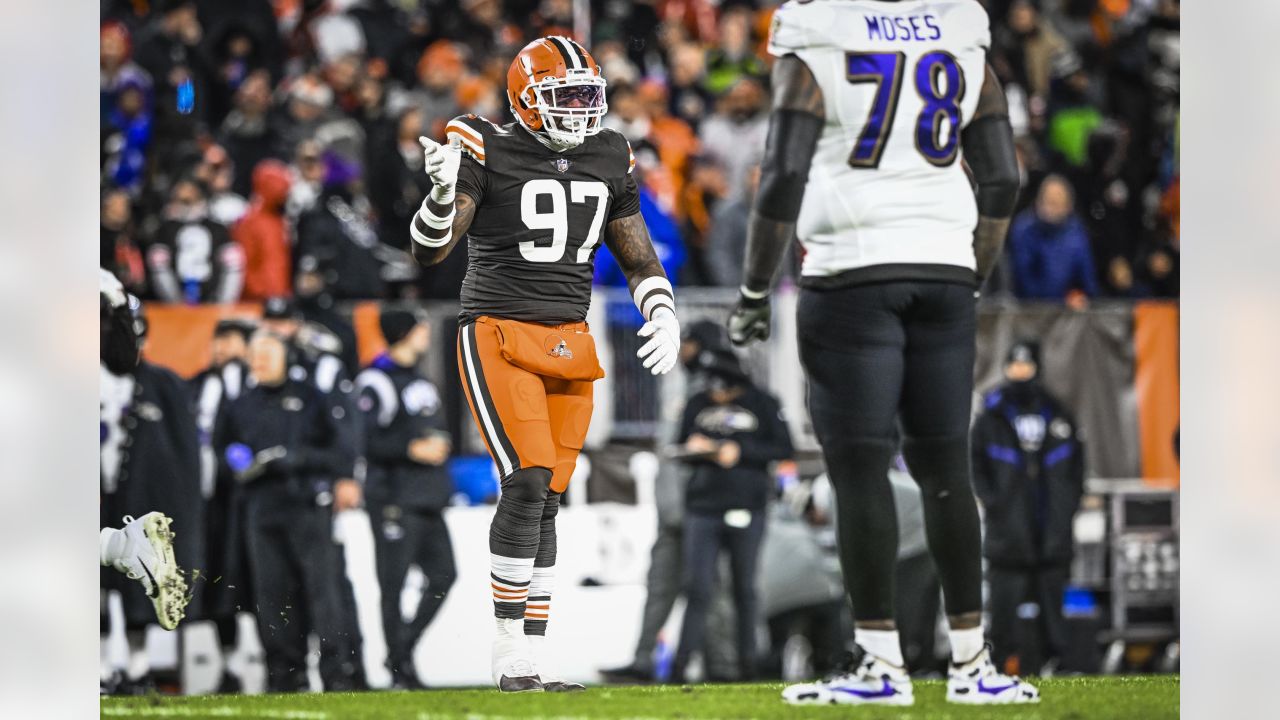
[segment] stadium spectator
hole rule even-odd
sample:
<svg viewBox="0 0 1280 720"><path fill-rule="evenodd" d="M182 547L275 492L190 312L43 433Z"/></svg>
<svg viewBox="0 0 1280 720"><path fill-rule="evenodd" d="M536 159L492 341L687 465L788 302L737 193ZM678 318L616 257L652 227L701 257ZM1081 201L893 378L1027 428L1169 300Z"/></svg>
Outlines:
<svg viewBox="0 0 1280 720"><path fill-rule="evenodd" d="M105 123L109 116L116 109L118 92L123 85L127 83L143 88L144 95L150 93L151 79L147 74L132 58L132 47L131 36L127 27L123 23L116 21L103 22L100 32L100 105L101 121Z"/></svg>
<svg viewBox="0 0 1280 720"><path fill-rule="evenodd" d="M741 200L749 187L747 176L751 169L759 165L763 152L768 125L766 109L767 97L759 80L751 76L744 76L734 80L717 102L716 112L705 119L699 130L700 152L715 160L724 171L727 189L722 202L736 202Z"/></svg>
<svg viewBox="0 0 1280 720"><path fill-rule="evenodd" d="M233 237L244 253L245 271L242 299L248 301L263 301L274 296L289 296L292 292L292 271L290 229L285 218L285 205L292 181L291 172L287 166L276 160L264 160L255 168L253 178L254 189L251 209L232 230Z"/></svg>
<svg viewBox="0 0 1280 720"><path fill-rule="evenodd" d="M174 185L164 211L164 219L153 241L147 245L146 256L152 293L164 302L193 304L205 302L228 303L239 299L243 283L244 257L240 246L233 242L226 228L210 218L207 192L202 184L191 178L182 178Z"/></svg>
<svg viewBox="0 0 1280 720"><path fill-rule="evenodd" d="M357 163L329 151L323 157L325 172L322 191L314 206L298 219L295 253L298 258L311 257L316 264L315 271L322 275L326 287L335 299L365 299L382 297L384 286L382 264L375 253L380 244L369 202L363 193L361 179L362 170Z"/></svg>
<svg viewBox="0 0 1280 720"><path fill-rule="evenodd" d="M230 111L220 127L217 142L226 150L235 169L235 178L231 188L240 196L249 196L252 186L252 171L262 160L278 155L283 142L269 118L271 95L270 77L265 70L255 70L240 85L235 96L234 108Z"/></svg>
<svg viewBox="0 0 1280 720"><path fill-rule="evenodd" d="M742 77L762 78L768 71L763 61L754 51L751 41L751 14L747 8L731 7L722 12L719 23L719 39L717 45L708 51L706 59L707 72L706 87L712 94L719 95L729 92Z"/></svg>
<svg viewBox="0 0 1280 720"><path fill-rule="evenodd" d="M1015 218L1009 233L1010 256L1013 266L1015 295L1023 299L1063 300L1074 291L1092 297L1098 295L1098 285L1089 238L1081 221L1073 209L1073 192L1065 178L1055 175L1049 177L1041 184L1034 209L1025 210Z"/></svg>
<svg viewBox="0 0 1280 720"><path fill-rule="evenodd" d="M127 193L121 189L109 190L103 194L100 218L100 267L111 272L128 291L136 294L144 291L146 279L142 256L136 240L132 203Z"/></svg>
<svg viewBox="0 0 1280 720"><path fill-rule="evenodd" d="M705 255L711 283L717 286L737 288L742 285L742 271L745 255L747 224L752 200L759 183L759 165L749 168L743 181L744 187L736 198L727 197L716 204L710 219L710 227L706 240Z"/></svg>
<svg viewBox="0 0 1280 720"><path fill-rule="evenodd" d="M456 43L440 39L428 47L423 53L417 65L419 87L411 91L402 102L416 106L421 111L421 124L432 138L442 138L445 122L462 113L456 97L457 84L465 77L466 67L461 50Z"/></svg>
<svg viewBox="0 0 1280 720"><path fill-rule="evenodd" d="M1016 0L1009 5L1006 22L997 25L993 37L992 60L1003 81L1007 84L1012 83L1024 88L1029 96L1029 104L1033 111L1037 108L1042 112L1048 100L1053 62L1064 55L1073 52L1065 40L1040 14L1032 0Z"/></svg>
<svg viewBox="0 0 1280 720"><path fill-rule="evenodd" d="M668 55L669 66L668 109L670 115L680 119L696 130L701 122L710 112L714 104L714 98L704 85L706 72L704 53L698 45L690 42L683 42L670 48Z"/></svg>
<svg viewBox="0 0 1280 720"><path fill-rule="evenodd" d="M205 149L199 163L192 173L193 177L209 188L210 215L213 220L229 228L239 221L249 209L249 201L232 190L236 171L225 149L217 145L211 145Z"/></svg>
<svg viewBox="0 0 1280 720"><path fill-rule="evenodd" d="M135 60L152 78L152 97L156 110L154 134L157 148L166 163L172 163L193 146L198 127L206 119L204 102L195 103L188 109L179 109L179 92L189 91L192 97L203 97L209 86L210 71L201 45L204 35L194 0L165 0L157 3L149 21L135 35Z"/></svg>
<svg viewBox="0 0 1280 720"><path fill-rule="evenodd" d="M1073 521L1083 493L1084 449L1071 413L1040 382L1039 345L1025 340L1012 345L1003 368L1006 382L988 394L974 426L971 443L975 492L985 511L984 555L987 560L991 618L990 633L996 664L1012 672L1038 672L1037 652L1019 632L1019 618L1029 617L1021 608L1027 602L1039 607L1035 614L1038 639L1029 642L1046 648L1048 658L1061 658L1067 647L1067 629L1063 615L1063 603L1073 550Z"/></svg>
<svg viewBox="0 0 1280 720"><path fill-rule="evenodd" d="M707 389L691 397L684 410L678 440L693 471L686 489L683 537L684 559L684 589L687 605L672 671L672 682L683 683L690 658L704 649L707 616L717 564L722 550L729 555L734 603L740 680L756 678L756 639L758 616L756 569L765 523L765 510L774 489L768 466L772 462L789 458L793 451L789 431L776 399L753 384L732 350L701 352L697 359L709 376Z"/></svg>
<svg viewBox="0 0 1280 720"><path fill-rule="evenodd" d="M130 76L121 80L112 93L114 102L101 127L101 152L104 178L115 186L130 190L134 195L138 194L144 181L148 156L153 140L153 117L146 85L142 76Z"/></svg>

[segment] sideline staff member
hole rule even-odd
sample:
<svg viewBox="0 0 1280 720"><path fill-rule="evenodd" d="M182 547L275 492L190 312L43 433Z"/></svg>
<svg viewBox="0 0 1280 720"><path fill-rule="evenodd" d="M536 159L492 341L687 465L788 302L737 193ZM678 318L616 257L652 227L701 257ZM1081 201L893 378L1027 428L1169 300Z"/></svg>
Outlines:
<svg viewBox="0 0 1280 720"><path fill-rule="evenodd" d="M451 447L437 389L417 369L430 344L430 326L410 312L389 309L381 314L380 326L389 348L356 377L360 408L365 417L367 470L365 496L375 542L377 573L382 592L382 619L388 650L386 662L395 688L422 689L413 661L413 649L443 603L455 579L456 571L448 529L441 512L448 504L453 492L453 482L445 466ZM406 623L401 614L400 599L409 565L418 565L427 579L416 614Z"/></svg>
<svg viewBox="0 0 1280 720"><path fill-rule="evenodd" d="M735 610L740 679L751 680L755 675L755 642L757 615L756 571L765 521L765 510L774 485L768 466L772 462L789 458L793 452L789 431L777 400L753 384L731 349L701 352L698 362L708 374L708 387L691 398L685 408L679 437L693 470L686 491L686 513L684 523L684 584L687 606L672 674L672 682L684 683L684 671L693 653L702 651L706 633L706 619L720 551L724 548L729 554Z"/></svg>
<svg viewBox="0 0 1280 720"><path fill-rule="evenodd" d="M259 633L265 651L269 692L289 692L307 690L306 661L308 632L315 632L321 643L320 673L326 690L351 689L353 680L341 661L348 643L341 630L332 531L331 495L328 480L332 475L351 476L356 459L356 440L347 430L351 424L339 422L339 407L308 382L289 379L285 340L264 329L254 335L249 347L250 385L219 419L214 438L220 459L244 487L246 538Z"/></svg>

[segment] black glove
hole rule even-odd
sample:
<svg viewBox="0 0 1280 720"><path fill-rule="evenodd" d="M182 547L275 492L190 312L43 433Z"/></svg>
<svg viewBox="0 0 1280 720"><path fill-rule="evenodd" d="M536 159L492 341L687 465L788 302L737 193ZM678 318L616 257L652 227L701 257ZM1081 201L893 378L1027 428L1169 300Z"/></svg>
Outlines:
<svg viewBox="0 0 1280 720"><path fill-rule="evenodd" d="M760 298L750 298L741 294L727 322L729 336L734 345L742 346L757 340L769 339L771 327L771 303L768 294Z"/></svg>

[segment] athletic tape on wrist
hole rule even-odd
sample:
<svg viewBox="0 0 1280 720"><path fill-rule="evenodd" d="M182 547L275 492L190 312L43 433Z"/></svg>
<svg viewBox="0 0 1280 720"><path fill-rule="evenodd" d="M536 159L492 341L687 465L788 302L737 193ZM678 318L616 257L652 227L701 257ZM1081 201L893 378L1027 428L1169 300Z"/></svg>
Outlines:
<svg viewBox="0 0 1280 720"><path fill-rule="evenodd" d="M429 202L435 202L439 204L445 204L437 200L431 199L425 199L418 211L419 216L425 225L436 230L442 229L451 228L456 212L456 208L451 205L452 201L450 201L450 211L448 215L443 217L437 215L432 212L429 206Z"/></svg>
<svg viewBox="0 0 1280 720"><path fill-rule="evenodd" d="M668 279L662 276L650 276L639 283L633 293L633 301L646 320L651 320L654 312L660 307L666 307L674 313L674 295L672 287Z"/></svg>
<svg viewBox="0 0 1280 720"><path fill-rule="evenodd" d="M439 238L430 238L422 234L411 221L409 230L412 238L416 243L429 248L438 248L448 244L452 236L451 227L447 228L445 234Z"/></svg>

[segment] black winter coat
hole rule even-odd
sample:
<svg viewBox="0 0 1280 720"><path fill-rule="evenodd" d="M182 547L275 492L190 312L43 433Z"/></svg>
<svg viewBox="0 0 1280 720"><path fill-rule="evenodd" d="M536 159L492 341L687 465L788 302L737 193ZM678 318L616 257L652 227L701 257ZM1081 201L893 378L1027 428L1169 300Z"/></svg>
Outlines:
<svg viewBox="0 0 1280 720"><path fill-rule="evenodd" d="M992 564L1030 566L1070 562L1073 548L1073 519L1083 493L1084 451L1073 417L1040 385L1032 385L1016 403L1009 385L998 388L988 395L972 432L973 485L985 511L984 554Z"/></svg>
<svg viewBox="0 0 1280 720"><path fill-rule="evenodd" d="M447 506L455 489L452 480L445 466L424 465L409 458L408 447L411 441L436 435L448 438L439 394L435 386L419 374L416 369L399 366L384 354L357 376L356 385L365 428L367 469L365 492L370 501L393 504L415 509L438 510Z"/></svg>

